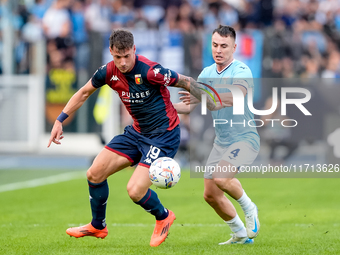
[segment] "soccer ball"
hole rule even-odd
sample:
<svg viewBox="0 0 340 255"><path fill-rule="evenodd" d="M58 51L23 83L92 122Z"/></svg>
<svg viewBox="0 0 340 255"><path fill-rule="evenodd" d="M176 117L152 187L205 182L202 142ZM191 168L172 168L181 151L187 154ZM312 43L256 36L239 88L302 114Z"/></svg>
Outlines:
<svg viewBox="0 0 340 255"><path fill-rule="evenodd" d="M180 167L177 162L173 159L168 157L162 157L157 159L151 164L151 165L149 169L149 177L152 183L157 187L163 189L168 189L176 185L178 182L181 176L181 171Z"/></svg>

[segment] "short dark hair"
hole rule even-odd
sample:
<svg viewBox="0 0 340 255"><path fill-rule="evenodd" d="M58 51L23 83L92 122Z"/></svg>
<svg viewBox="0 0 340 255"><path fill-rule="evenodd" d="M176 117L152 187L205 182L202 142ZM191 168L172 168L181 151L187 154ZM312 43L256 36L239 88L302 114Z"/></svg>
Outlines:
<svg viewBox="0 0 340 255"><path fill-rule="evenodd" d="M110 48L113 49L114 46L118 51L124 51L133 47L134 43L134 39L133 34L129 31L121 29L117 29L119 30L113 30L110 36L109 40L110 44Z"/></svg>
<svg viewBox="0 0 340 255"><path fill-rule="evenodd" d="M234 29L235 28L233 28L229 26L223 25L219 25L219 27L214 30L212 34L217 33L221 36L223 37L227 37L229 36L235 39L233 40L236 40L236 33Z"/></svg>

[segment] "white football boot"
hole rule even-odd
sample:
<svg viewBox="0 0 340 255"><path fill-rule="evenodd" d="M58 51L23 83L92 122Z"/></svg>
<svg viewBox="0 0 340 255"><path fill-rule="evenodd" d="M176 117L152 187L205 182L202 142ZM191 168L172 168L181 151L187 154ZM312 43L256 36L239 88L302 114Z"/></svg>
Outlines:
<svg viewBox="0 0 340 255"><path fill-rule="evenodd" d="M237 237L236 234L231 234L232 238L225 242L219 243L219 245L223 245L238 244L253 244L254 242L254 240L250 239L247 237Z"/></svg>
<svg viewBox="0 0 340 255"><path fill-rule="evenodd" d="M254 203L254 208L251 210L245 213L246 228L248 237L251 239L255 238L258 234L260 229L260 224L258 216L258 210L256 205Z"/></svg>

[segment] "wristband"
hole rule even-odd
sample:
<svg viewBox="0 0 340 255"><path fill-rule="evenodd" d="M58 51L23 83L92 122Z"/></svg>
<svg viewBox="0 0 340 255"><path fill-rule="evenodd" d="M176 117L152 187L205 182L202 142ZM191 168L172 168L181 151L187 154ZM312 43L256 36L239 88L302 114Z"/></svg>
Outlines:
<svg viewBox="0 0 340 255"><path fill-rule="evenodd" d="M70 116L62 111L60 115L58 116L57 120L61 122L62 124L64 120Z"/></svg>

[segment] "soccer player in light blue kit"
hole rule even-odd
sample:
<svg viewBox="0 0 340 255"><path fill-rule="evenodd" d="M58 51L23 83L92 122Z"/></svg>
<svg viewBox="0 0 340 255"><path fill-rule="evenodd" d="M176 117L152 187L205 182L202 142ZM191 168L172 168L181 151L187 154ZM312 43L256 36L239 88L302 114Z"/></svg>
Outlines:
<svg viewBox="0 0 340 255"><path fill-rule="evenodd" d="M237 46L235 42L236 36L235 30L232 27L220 25L212 34L212 52L215 63L208 67L204 68L198 78L199 81L215 88L218 93L222 101L224 108L216 111L212 111L212 116L215 121L215 129L216 137L214 141L213 148L207 161L207 169L211 169L204 174L204 197L206 201L227 224L231 229L233 233L232 238L219 245L230 244L252 244L260 229L257 207L251 200L243 189L239 180L233 177L237 172L236 168L253 162L258 155L260 140L255 126L253 113L250 112L247 104L248 90L254 87L251 70L242 62L234 59L233 55ZM233 96L229 89L225 88L216 88L218 84L237 86L242 92L244 96L244 115L233 115ZM199 101L186 92L183 92L184 96L182 97L183 103L182 108L177 107L178 113L187 113L193 110ZM246 227L238 215L233 205L223 193L226 193L238 202L245 213ZM218 168L223 171L217 171ZM183 105L186 104L187 108Z"/></svg>

